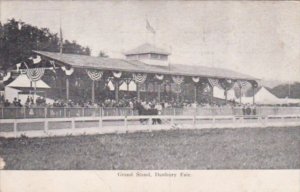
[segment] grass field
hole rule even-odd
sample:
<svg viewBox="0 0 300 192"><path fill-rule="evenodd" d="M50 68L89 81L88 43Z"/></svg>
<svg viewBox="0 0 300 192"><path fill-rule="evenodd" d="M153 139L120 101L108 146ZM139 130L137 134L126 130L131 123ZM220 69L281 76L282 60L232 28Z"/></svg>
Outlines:
<svg viewBox="0 0 300 192"><path fill-rule="evenodd" d="M149 132L149 133L108 134L106 135L53 137L55 138L38 138L0 139L0 155L4 160L6 164L5 169L90 169L110 170L115 169L212 169L289 169L300 168L300 127L295 128L254 128L232 129L180 130Z"/></svg>

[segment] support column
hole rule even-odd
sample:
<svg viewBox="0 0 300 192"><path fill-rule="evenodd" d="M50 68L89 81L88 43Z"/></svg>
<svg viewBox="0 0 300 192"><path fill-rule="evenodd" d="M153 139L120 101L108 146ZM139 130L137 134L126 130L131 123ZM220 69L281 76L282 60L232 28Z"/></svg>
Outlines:
<svg viewBox="0 0 300 192"><path fill-rule="evenodd" d="M115 99L118 104L119 102L119 81L117 80L115 80Z"/></svg>
<svg viewBox="0 0 300 192"><path fill-rule="evenodd" d="M145 82L145 101L148 101L148 94L147 96L148 92L148 84L149 83Z"/></svg>
<svg viewBox="0 0 300 192"><path fill-rule="evenodd" d="M253 104L255 104L255 88L256 87L252 86L253 100Z"/></svg>
<svg viewBox="0 0 300 192"><path fill-rule="evenodd" d="M214 87L212 85L211 87L211 101L213 104L214 91Z"/></svg>
<svg viewBox="0 0 300 192"><path fill-rule="evenodd" d="M240 87L240 105L242 102L242 87L240 85L239 89Z"/></svg>
<svg viewBox="0 0 300 192"><path fill-rule="evenodd" d="M225 90L224 89L225 98L225 102L227 105L227 92L229 91Z"/></svg>
<svg viewBox="0 0 300 192"><path fill-rule="evenodd" d="M160 83L156 83L156 86L158 90L157 89L158 97L158 102L162 101L161 100L161 84Z"/></svg>
<svg viewBox="0 0 300 192"><path fill-rule="evenodd" d="M95 82L93 79L92 84L92 101L94 104L95 100Z"/></svg>
<svg viewBox="0 0 300 192"><path fill-rule="evenodd" d="M139 102L140 100L140 84L138 83L136 83L137 93L137 98Z"/></svg>
<svg viewBox="0 0 300 192"><path fill-rule="evenodd" d="M169 96L170 94L169 98L170 96L169 100L173 100L172 93L172 83L170 81L169 86Z"/></svg>
<svg viewBox="0 0 300 192"><path fill-rule="evenodd" d="M194 84L194 101L196 104L197 100L197 86L198 85Z"/></svg>
<svg viewBox="0 0 300 192"><path fill-rule="evenodd" d="M68 102L69 98L69 79L67 76L66 81L66 99Z"/></svg>

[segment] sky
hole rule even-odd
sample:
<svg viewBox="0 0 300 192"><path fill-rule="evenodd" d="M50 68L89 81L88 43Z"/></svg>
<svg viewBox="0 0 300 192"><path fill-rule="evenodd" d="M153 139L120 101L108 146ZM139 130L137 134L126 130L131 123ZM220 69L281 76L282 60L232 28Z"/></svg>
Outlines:
<svg viewBox="0 0 300 192"><path fill-rule="evenodd" d="M98 55L100 50L106 52L111 58L124 58L123 53L146 42L151 43L172 53L170 57L170 62L180 64L206 66L230 69L262 79L286 81L300 81L300 2L286 1L279 2L271 1L260 2L214 1L89 1L0 1L0 19L2 23L12 18L40 27L47 27L53 32L58 33L61 24L64 39L73 40L84 46L89 46L92 50L92 55ZM146 29L146 19L155 31L155 36Z"/></svg>

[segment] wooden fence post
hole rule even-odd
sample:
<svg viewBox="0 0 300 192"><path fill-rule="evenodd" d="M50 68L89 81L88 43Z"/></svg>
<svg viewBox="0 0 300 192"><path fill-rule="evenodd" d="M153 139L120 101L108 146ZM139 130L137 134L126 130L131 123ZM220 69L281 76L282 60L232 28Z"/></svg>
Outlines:
<svg viewBox="0 0 300 192"><path fill-rule="evenodd" d="M171 125L175 124L174 123L174 116L171 116Z"/></svg>
<svg viewBox="0 0 300 192"><path fill-rule="evenodd" d="M126 130L128 126L127 121L127 114L124 119L124 123Z"/></svg>
<svg viewBox="0 0 300 192"><path fill-rule="evenodd" d="M26 107L23 107L24 119L26 118Z"/></svg>
<svg viewBox="0 0 300 192"><path fill-rule="evenodd" d="M64 106L63 110L64 108L64 116L66 119L66 108Z"/></svg>
<svg viewBox="0 0 300 192"><path fill-rule="evenodd" d="M13 129L15 130L13 130L16 137L17 137L17 120L15 118L13 125L14 125Z"/></svg>
<svg viewBox="0 0 300 192"><path fill-rule="evenodd" d="M45 107L44 110L44 117L47 118L47 107Z"/></svg>
<svg viewBox="0 0 300 192"><path fill-rule="evenodd" d="M194 115L193 118L193 125L195 129L196 121L196 115Z"/></svg>
<svg viewBox="0 0 300 192"><path fill-rule="evenodd" d="M49 120L45 119L44 124L44 132L47 133L48 131L48 121Z"/></svg>
<svg viewBox="0 0 300 192"><path fill-rule="evenodd" d="M232 119L233 121L233 127L237 127L236 121L236 117L234 115Z"/></svg>
<svg viewBox="0 0 300 192"><path fill-rule="evenodd" d="M151 125L152 123L152 117L149 117L148 121L148 125Z"/></svg>
<svg viewBox="0 0 300 192"><path fill-rule="evenodd" d="M216 120L214 115L213 117L212 115L212 120L213 120L212 125L213 129L215 126Z"/></svg>
<svg viewBox="0 0 300 192"><path fill-rule="evenodd" d="M102 128L103 125L102 120L102 116L100 116L99 121L99 128Z"/></svg>
<svg viewBox="0 0 300 192"><path fill-rule="evenodd" d="M71 129L75 129L75 120L76 119L72 118L71 123Z"/></svg>

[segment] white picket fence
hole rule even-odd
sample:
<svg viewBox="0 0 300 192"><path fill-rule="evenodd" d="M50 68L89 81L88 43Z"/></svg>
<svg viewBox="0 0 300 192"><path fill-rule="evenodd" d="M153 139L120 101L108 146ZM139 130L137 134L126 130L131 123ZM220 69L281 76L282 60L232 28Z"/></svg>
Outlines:
<svg viewBox="0 0 300 192"><path fill-rule="evenodd" d="M0 119L0 137L20 137L24 135L30 137L44 137L59 136L74 135L95 134L116 133L120 133L142 131L167 130L170 129L192 129L215 128L232 128L255 127L265 127L288 126L300 126L300 114L296 115L279 115L257 116L170 116L166 115L160 116L119 116L85 117L63 118L47 118L25 119ZM160 119L163 124L152 124L152 119ZM24 123L28 125L30 129L22 130L21 128ZM3 129L4 125L12 125L12 127L5 130ZM39 123L41 125L34 126L39 130L31 129L35 123ZM57 124L58 127L54 128L50 128L50 124ZM140 120L145 120L143 124L138 121ZM83 125L88 122L93 124ZM81 127L78 127L80 124L85 126Z"/></svg>

